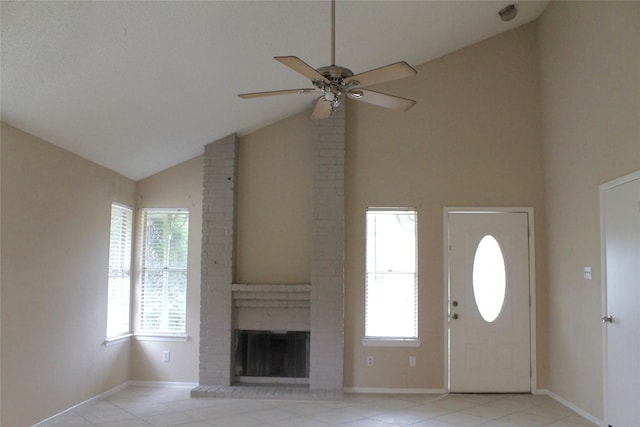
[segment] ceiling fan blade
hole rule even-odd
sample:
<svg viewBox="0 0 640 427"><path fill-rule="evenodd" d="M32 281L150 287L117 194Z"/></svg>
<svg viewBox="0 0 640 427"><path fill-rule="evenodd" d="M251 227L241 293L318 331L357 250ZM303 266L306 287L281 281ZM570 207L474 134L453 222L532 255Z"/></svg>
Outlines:
<svg viewBox="0 0 640 427"><path fill-rule="evenodd" d="M399 111L406 111L416 104L416 101L404 98L365 89L356 89L346 93L350 98L367 103L387 108Z"/></svg>
<svg viewBox="0 0 640 427"><path fill-rule="evenodd" d="M324 97L320 97L317 101L311 115L311 120L318 120L328 118L331 114L331 103L326 101L325 101Z"/></svg>
<svg viewBox="0 0 640 427"><path fill-rule="evenodd" d="M401 61L396 63L391 64L364 72L345 79L344 78L345 84L355 80L359 82L359 87L363 87L371 85L408 77L418 74L416 70L404 61Z"/></svg>
<svg viewBox="0 0 640 427"><path fill-rule="evenodd" d="M263 92L245 93L237 95L241 98L246 99L261 97L277 95L289 94L298 93L308 93L321 92L321 90L316 88L303 88L299 89L294 89L271 91Z"/></svg>
<svg viewBox="0 0 640 427"><path fill-rule="evenodd" d="M326 83L329 83L329 80L309 65L296 56L279 56L273 58L297 72L305 76L311 80L320 80Z"/></svg>

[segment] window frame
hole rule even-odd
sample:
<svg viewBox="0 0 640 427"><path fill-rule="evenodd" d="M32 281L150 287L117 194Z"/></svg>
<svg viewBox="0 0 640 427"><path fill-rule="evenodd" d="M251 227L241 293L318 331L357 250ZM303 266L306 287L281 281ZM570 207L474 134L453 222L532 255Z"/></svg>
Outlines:
<svg viewBox="0 0 640 427"><path fill-rule="evenodd" d="M365 220L365 292L364 337L362 341L364 346L389 346L416 347L422 345L419 338L418 317L419 319L418 306L418 217L418 213L417 209L410 207L370 207L366 209ZM379 335L367 335L368 331L369 301L369 278L371 274L380 274L380 272L374 271L370 271L370 243L369 239L370 215L375 213L386 214L412 214L415 221L414 232L414 253L415 257L413 265L413 271L403 271L402 274L413 274L414 301L413 308L414 316L413 320L414 324L415 336L405 336L401 334L385 336Z"/></svg>
<svg viewBox="0 0 640 427"><path fill-rule="evenodd" d="M133 279L132 269L133 265L134 223L134 211L133 207L117 202L112 202L110 212L109 243L108 273L107 280L107 300L105 341L105 345L121 342L132 335L132 307ZM127 326L124 330L110 331L110 308L112 288L113 284L111 278L112 263L111 265L112 251L114 244L112 227L114 219L114 209L118 209L128 213L128 227L124 241L118 241L119 245L125 247L125 258L121 260L124 264L119 266L122 275L128 277L128 288L126 306L127 318ZM129 252L127 257L126 252Z"/></svg>
<svg viewBox="0 0 640 427"><path fill-rule="evenodd" d="M136 297L135 336L137 340L156 341L187 342L189 338L187 334L187 307L189 260L190 221L191 221L189 208L153 208L149 207L139 209L139 232L137 238L138 243L137 262L136 264L138 272L137 276ZM186 260L183 268L166 267L161 270L176 272L184 272L184 306L183 331L178 331L143 329L143 311L145 283L144 277L147 270L158 270L158 268L145 268L147 241L147 218L150 213L162 214L179 213L187 213L187 225Z"/></svg>

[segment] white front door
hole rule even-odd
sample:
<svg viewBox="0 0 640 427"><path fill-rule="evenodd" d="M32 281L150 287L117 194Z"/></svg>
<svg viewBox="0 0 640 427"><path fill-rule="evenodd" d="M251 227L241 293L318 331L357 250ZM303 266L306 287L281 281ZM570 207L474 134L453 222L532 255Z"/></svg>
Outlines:
<svg viewBox="0 0 640 427"><path fill-rule="evenodd" d="M605 424L615 427L640 426L640 334L640 312L638 308L640 301L640 172L636 179L602 190L602 202L604 261L606 296L606 305L603 319L605 327Z"/></svg>
<svg viewBox="0 0 640 427"><path fill-rule="evenodd" d="M449 212L447 216L448 221L449 335L449 387L451 392L531 392L531 387L529 242L528 237L529 221L528 212Z"/></svg>

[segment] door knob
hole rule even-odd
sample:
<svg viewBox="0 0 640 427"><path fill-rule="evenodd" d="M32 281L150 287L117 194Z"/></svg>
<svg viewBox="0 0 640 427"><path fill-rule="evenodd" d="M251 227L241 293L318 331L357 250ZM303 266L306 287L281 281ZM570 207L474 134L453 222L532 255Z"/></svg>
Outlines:
<svg viewBox="0 0 640 427"><path fill-rule="evenodd" d="M606 315L608 316L604 316L601 318L603 323L613 323L613 317L610 315Z"/></svg>

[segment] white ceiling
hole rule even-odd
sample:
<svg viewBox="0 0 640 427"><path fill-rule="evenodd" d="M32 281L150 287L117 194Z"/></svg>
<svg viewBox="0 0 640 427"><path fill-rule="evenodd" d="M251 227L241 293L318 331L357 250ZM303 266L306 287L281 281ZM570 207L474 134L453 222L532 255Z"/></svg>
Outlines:
<svg viewBox="0 0 640 427"><path fill-rule="evenodd" d="M313 95L290 95L248 100L237 98L237 93L304 87L310 86L306 79L271 58L281 55L296 55L314 67L330 65L330 1L315 1L79 2L0 2L1 26L1 120L131 178L138 180L200 154L204 145L234 132L242 135L310 107ZM500 20L496 12L511 1L338 1L336 7L336 62L357 73L403 59L415 66L536 19L547 5L547 1L515 2L520 14L508 24Z"/></svg>

